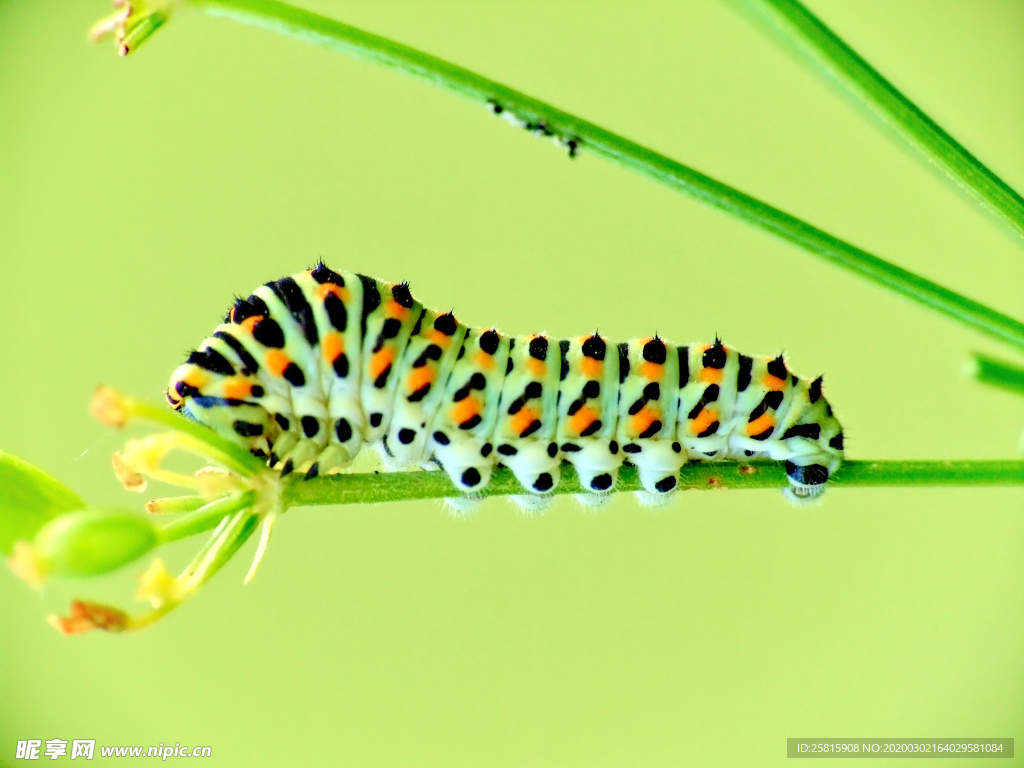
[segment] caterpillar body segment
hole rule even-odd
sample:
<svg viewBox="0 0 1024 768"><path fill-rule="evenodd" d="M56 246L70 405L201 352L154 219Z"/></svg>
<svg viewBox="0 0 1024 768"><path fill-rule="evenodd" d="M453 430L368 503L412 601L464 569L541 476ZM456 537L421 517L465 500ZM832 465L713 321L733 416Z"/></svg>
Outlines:
<svg viewBox="0 0 1024 768"><path fill-rule="evenodd" d="M397 367L397 387L390 424L381 444L387 465L400 469L420 463L425 458L424 454L429 434L428 428L444 394L444 388L463 344L467 328L456 321L452 313L441 315L424 308L414 326L405 350Z"/></svg>
<svg viewBox="0 0 1024 768"><path fill-rule="evenodd" d="M643 503L662 504L676 488L680 468L688 461L771 459L785 462L791 499L806 500L820 494L843 459L843 432L822 392L821 378L809 381L791 374L782 358L749 357L720 342L678 346L656 336L616 344L595 333L562 341L538 334L509 337L494 329L470 328L415 301L405 283L391 284L349 272L334 272L321 263L310 270L272 282L235 301L223 322L173 374L166 394L171 406L266 459L284 475L297 470L310 477L344 468L368 445L375 446L390 470L417 466L445 471L462 495L450 503L467 509L489 483L494 466L508 465L525 490L514 499L528 509L542 509L560 480L561 461L570 461L587 493L577 495L584 504L598 505L614 490L623 461L637 466Z"/></svg>
<svg viewBox="0 0 1024 768"><path fill-rule="evenodd" d="M584 488L590 489L591 493L577 495L577 499L587 506L596 506L603 502L616 483L623 458L616 435L619 403L619 361L617 348L595 334L561 342L560 389L557 443L563 454L573 465Z"/></svg>
<svg viewBox="0 0 1024 768"><path fill-rule="evenodd" d="M510 341L510 350L498 408L498 420L495 427L494 438L498 460L507 465L530 494L514 497L517 502L529 509L540 509L547 504L547 496L560 480L561 453L555 439L558 417L560 358L559 346L543 335L518 336Z"/></svg>
<svg viewBox="0 0 1024 768"><path fill-rule="evenodd" d="M648 504L663 503L665 496L676 487L679 470L688 459L676 437L679 387L678 347L655 337L619 344L620 388L618 431L617 436L626 458L636 466L644 491L639 493L640 500Z"/></svg>
<svg viewBox="0 0 1024 768"><path fill-rule="evenodd" d="M512 340L493 329L468 329L443 392L442 400L429 427L428 451L433 468L444 468L466 498L473 498L488 484L495 463L492 437L498 417L498 410Z"/></svg>

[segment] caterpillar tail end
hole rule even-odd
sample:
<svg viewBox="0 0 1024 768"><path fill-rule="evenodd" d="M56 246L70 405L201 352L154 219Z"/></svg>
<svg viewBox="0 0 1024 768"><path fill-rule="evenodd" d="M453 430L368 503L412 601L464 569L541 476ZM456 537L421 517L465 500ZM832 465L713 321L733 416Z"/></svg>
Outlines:
<svg viewBox="0 0 1024 768"><path fill-rule="evenodd" d="M783 492L787 499L799 506L804 506L819 502L826 489L828 481L841 464L841 458L833 456L801 456L791 460L787 460L784 465L789 485Z"/></svg>

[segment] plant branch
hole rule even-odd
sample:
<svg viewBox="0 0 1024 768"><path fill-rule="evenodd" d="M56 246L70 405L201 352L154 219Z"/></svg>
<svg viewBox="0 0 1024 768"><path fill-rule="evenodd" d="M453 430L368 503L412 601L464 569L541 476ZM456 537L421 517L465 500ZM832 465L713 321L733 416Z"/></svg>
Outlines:
<svg viewBox="0 0 1024 768"><path fill-rule="evenodd" d="M886 261L744 193L639 144L473 72L407 46L275 0L192 0L192 4L211 14L258 26L317 44L400 71L480 103L497 106L533 132L571 142L609 160L695 198L800 247L817 256L1003 342L1024 349L1024 323Z"/></svg>
<svg viewBox="0 0 1024 768"><path fill-rule="evenodd" d="M1007 390L1024 396L1024 369L978 352L974 352L971 359L966 366L966 373L972 376L982 383Z"/></svg>
<svg viewBox="0 0 1024 768"><path fill-rule="evenodd" d="M881 120L983 206L1001 218L1020 236L1024 236L1024 199L931 119L803 5L797 0L732 0L752 16L764 21L822 74L839 84L865 105Z"/></svg>
<svg viewBox="0 0 1024 768"><path fill-rule="evenodd" d="M196 510L175 518L160 529L161 539L165 543L174 541L214 529L228 516L253 506L256 494L251 491L228 496L205 505Z"/></svg>
<svg viewBox="0 0 1024 768"><path fill-rule="evenodd" d="M846 461L829 482L832 488L934 486L997 486L1024 485L1024 460L941 461ZM444 472L415 472L335 474L309 480L289 479L285 489L285 507L300 506L369 503L441 498L461 495ZM711 490L716 489L748 490L786 487L787 481L782 463L769 462L743 465L731 462L711 463L689 463L681 469L679 488L684 489ZM525 493L522 487L507 468L497 468L482 495L486 497ZM554 489L555 494L585 493L570 465L562 463L562 481ZM637 491L642 489L635 466L621 467L616 491Z"/></svg>

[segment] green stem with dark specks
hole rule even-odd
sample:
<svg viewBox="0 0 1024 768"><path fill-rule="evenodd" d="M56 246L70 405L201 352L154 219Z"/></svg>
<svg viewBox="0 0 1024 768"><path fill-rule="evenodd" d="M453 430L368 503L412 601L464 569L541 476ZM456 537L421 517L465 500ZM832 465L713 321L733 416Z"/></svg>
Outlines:
<svg viewBox="0 0 1024 768"><path fill-rule="evenodd" d="M1024 485L1024 460L992 460L988 461L846 461L829 482L830 488L913 486L993 486ZM388 502L418 499L435 499L461 495L443 472L404 472L398 473L335 474L307 481L299 479L288 482L285 491L286 506L298 506ZM682 467L679 485L680 489L716 490L782 489L788 485L782 463L768 462L743 465L732 462L695 462ZM522 487L507 468L498 468L482 495L486 497L525 493ZM570 465L563 463L561 481L554 490L555 494L585 493ZM637 491L642 489L635 466L622 466L615 491Z"/></svg>
<svg viewBox="0 0 1024 768"><path fill-rule="evenodd" d="M482 104L495 103L535 128L542 125L547 134L578 142L578 146L695 198L800 247L834 265L839 266L999 340L1024 350L1024 323L886 261L744 193L654 151L490 79L410 47L275 0L192 0L192 4L211 14L258 26L317 44L400 71Z"/></svg>

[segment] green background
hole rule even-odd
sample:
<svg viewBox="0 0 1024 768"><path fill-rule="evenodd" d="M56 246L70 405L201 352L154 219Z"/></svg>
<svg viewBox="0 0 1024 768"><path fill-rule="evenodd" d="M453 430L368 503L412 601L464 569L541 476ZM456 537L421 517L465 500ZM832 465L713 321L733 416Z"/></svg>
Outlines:
<svg viewBox="0 0 1024 768"><path fill-rule="evenodd" d="M624 494L594 515L561 498L540 518L493 499L467 520L455 520L436 502L295 510L282 520L259 577L242 588L252 544L188 605L139 635L61 638L42 619L78 595L130 603L135 568L99 582L51 585L41 597L0 571L0 761L12 765L16 739L95 738L99 744L210 744L209 765L783 765L787 736L1014 736L1024 752L1024 499L1018 489L832 490L819 508L794 509L775 491L688 493L654 514ZM398 75L296 41L188 11L126 60L84 41L87 26L110 8L98 0L7 0L0 16L0 445L57 475L93 504L141 505L113 480L108 457L125 438L89 419L85 404L99 381L157 400L173 367L212 329L233 295L323 259L331 265L410 283L417 297L470 323L569 336L594 329L623 340L655 331L680 342L721 337L751 354L784 350L800 375L823 373L853 458L983 458L1012 456L1024 421L1024 400L971 383L959 370L971 348L1006 354L999 346L668 190L584 153L576 160L460 100ZM1023 244L727 5L716 2L320 2L307 6L453 60L656 148L896 262L1011 314L1024 315ZM1024 187L1024 4L1015 0L813 1L812 9L1014 188ZM166 555L177 566L198 543L184 542Z"/></svg>

